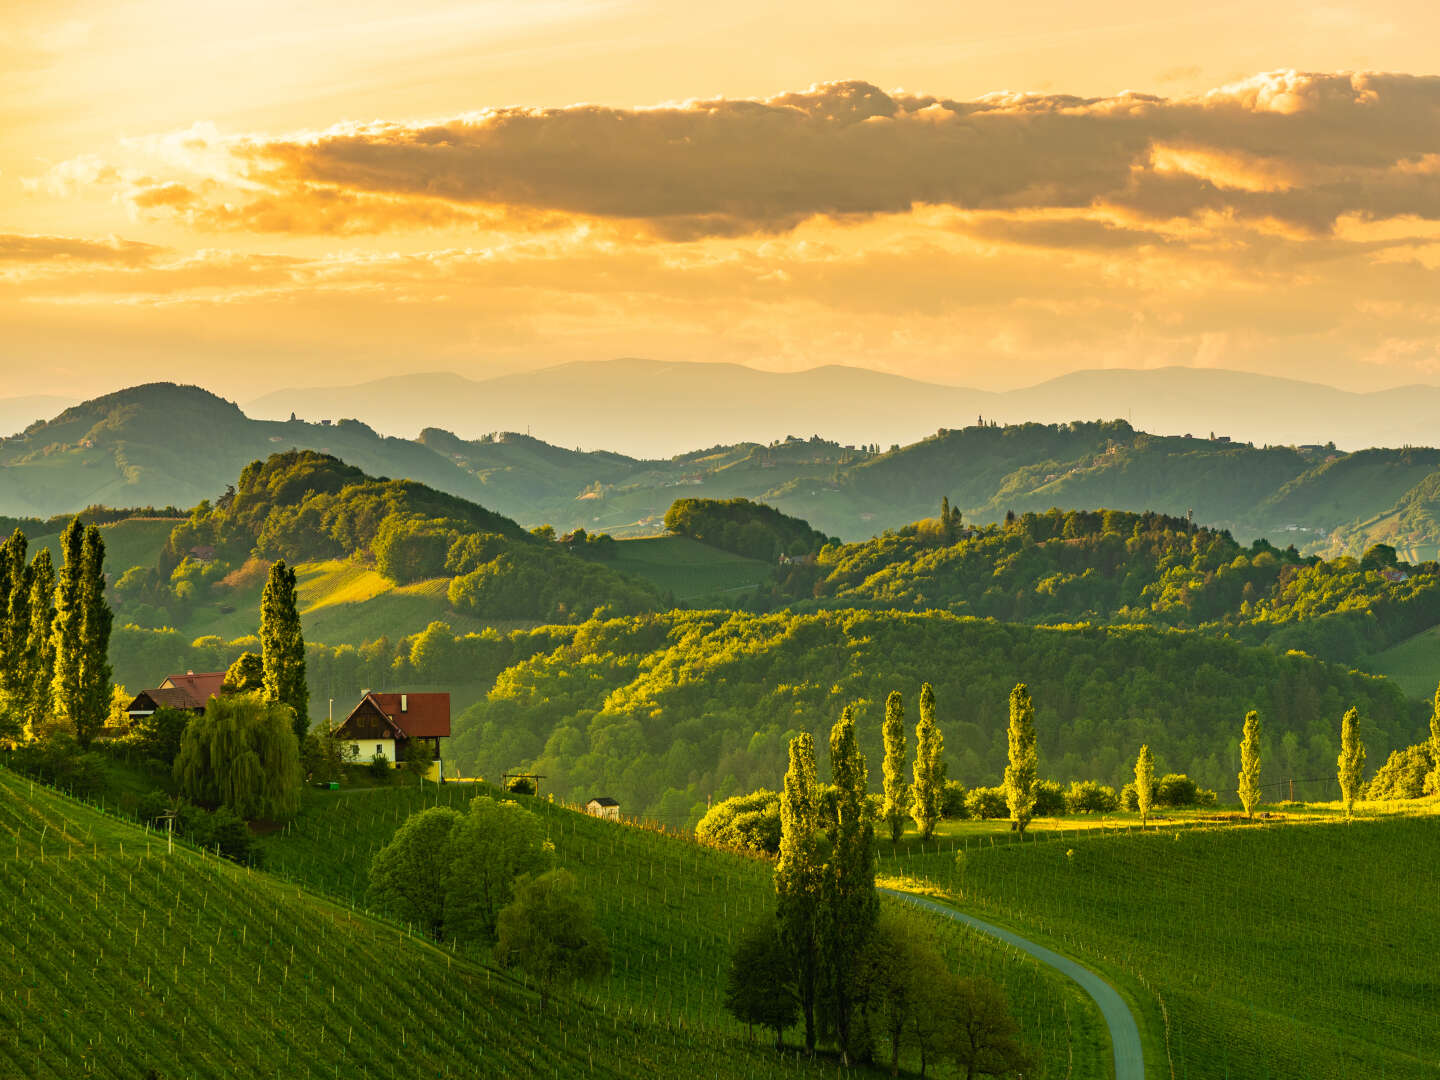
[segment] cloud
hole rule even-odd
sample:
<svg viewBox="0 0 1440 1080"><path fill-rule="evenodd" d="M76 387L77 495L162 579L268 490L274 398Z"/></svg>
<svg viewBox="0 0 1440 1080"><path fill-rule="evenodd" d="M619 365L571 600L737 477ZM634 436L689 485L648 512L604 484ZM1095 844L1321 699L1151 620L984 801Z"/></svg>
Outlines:
<svg viewBox="0 0 1440 1080"><path fill-rule="evenodd" d="M103 240L93 240L56 236L16 234L0 234L0 263L99 263L135 267L145 265L165 250L155 245L113 237Z"/></svg>
<svg viewBox="0 0 1440 1080"><path fill-rule="evenodd" d="M295 136L227 138L193 130L163 145L208 157L224 144L231 174L261 192L236 201L238 218L254 217L278 229L335 231L350 198L392 199L385 214L371 214L366 230L405 222L400 203L428 206L434 221L444 219L443 206L614 219L671 239L784 232L817 215L848 221L930 205L989 211L1113 207L1153 220L1220 213L1324 232L1342 216L1440 218L1440 174L1434 147L1440 123L1440 76L1273 72L1195 96L1170 99L1134 92L1103 98L1000 93L965 102L881 90L865 82L830 83L762 100L714 99L632 110L586 105L547 109L497 108L432 123L358 123ZM320 199L332 199L334 214L313 211Z"/></svg>

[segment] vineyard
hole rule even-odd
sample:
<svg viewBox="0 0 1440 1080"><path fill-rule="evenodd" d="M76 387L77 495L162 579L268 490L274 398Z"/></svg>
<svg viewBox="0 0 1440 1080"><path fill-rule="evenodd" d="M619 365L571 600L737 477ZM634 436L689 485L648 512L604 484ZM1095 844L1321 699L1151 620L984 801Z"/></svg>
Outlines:
<svg viewBox="0 0 1440 1080"><path fill-rule="evenodd" d="M612 973L606 985L588 991L657 1021L730 1034L741 1030L721 1009L720 996L732 941L750 922L769 915L773 895L770 862L701 845L685 835L599 820L537 799L521 800L546 821L558 863L576 875L611 943ZM266 870L358 905L364 903L368 862L410 812L437 804L461 807L474 792L469 784L309 793L293 826L263 841ZM958 925L926 918L923 923L955 970L988 976L1005 986L1027 1041L1042 1055L1040 1077L1103 1075L1109 1050L1103 1025L1092 1005L1068 981L1028 959Z"/></svg>
<svg viewBox="0 0 1440 1080"><path fill-rule="evenodd" d="M519 980L429 944L400 928L266 875L196 852L89 808L0 769L0 892L8 915L0 927L0 1075L31 1078L250 1077L307 1078L638 1076L785 1077L818 1073L818 1068L718 1032L695 1030L673 1015L651 1013L599 996L554 1001L541 1012L539 997Z"/></svg>
<svg viewBox="0 0 1440 1080"><path fill-rule="evenodd" d="M1440 951L1440 928L1432 914L1440 873L1433 859L1416 857L1440 846L1440 816L1392 815L1379 819L1291 825L1074 833L1040 842L1008 843L1001 837L954 837L922 855L912 849L882 860L882 870L958 899L965 910L1011 927L1089 964L1159 1006L1176 1077L1269 1077L1273 1080L1434 1077L1440 1064L1440 978L1433 959Z"/></svg>

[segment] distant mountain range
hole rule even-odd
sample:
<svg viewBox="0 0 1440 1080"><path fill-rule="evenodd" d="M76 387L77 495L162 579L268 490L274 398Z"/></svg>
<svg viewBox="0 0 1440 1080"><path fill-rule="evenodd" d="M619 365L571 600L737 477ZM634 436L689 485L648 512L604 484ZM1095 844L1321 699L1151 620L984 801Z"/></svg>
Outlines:
<svg viewBox="0 0 1440 1080"><path fill-rule="evenodd" d="M182 507L220 497L245 464L293 448L328 452L374 476L410 479L483 505L528 527L540 524L627 536L657 533L669 504L681 496L755 499L804 519L828 535L859 540L934 513L944 495L973 522L995 521L1013 512L1061 507L1164 511L1230 530L1242 541L1263 535L1280 545L1329 554L1357 553L1376 541L1391 543L1411 562L1440 555L1440 451L1425 448L1369 449L1349 454L1322 444L1256 446L1219 433L1153 436L1121 420L1001 426L989 417L886 450L882 439L848 445L811 435L707 445L701 406L655 410L666 425L694 419L696 450L663 458L634 457L608 450L573 450L513 431L468 438L427 422L415 438L389 437L357 419L258 420L202 388L152 383L85 402L0 443L0 516L47 517L92 505ZM423 419L420 402L396 391L394 415ZM452 409L458 396L437 383L433 403L437 421ZM875 392L863 399L876 411L888 376L855 375ZM670 383L672 393L694 373L686 369ZM1191 373L1158 373L1181 380ZM590 411L603 418L603 402Z"/></svg>
<svg viewBox="0 0 1440 1080"><path fill-rule="evenodd" d="M247 403L248 412L263 419L356 417L384 434L413 437L425 427L443 428L467 439L498 431L524 431L551 443L617 451L643 457L666 457L698 447L817 434L842 444L908 444L937 430L970 425L980 416L1006 424L1124 418L1138 429L1165 434L1223 435L1257 444L1336 444L1341 450L1440 443L1440 387L1422 385L1357 394L1307 382L1225 370L1182 368L1096 370L1073 373L1024 389L1000 393L930 383L853 367L827 366L794 373L771 373L737 365L621 359L573 363L479 381L452 374L405 375L344 387L280 390Z"/></svg>

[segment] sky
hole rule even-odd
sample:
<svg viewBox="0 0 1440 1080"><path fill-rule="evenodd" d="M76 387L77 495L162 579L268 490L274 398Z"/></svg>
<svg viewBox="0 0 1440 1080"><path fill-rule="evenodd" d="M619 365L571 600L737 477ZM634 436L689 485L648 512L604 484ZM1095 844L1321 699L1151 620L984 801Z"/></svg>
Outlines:
<svg viewBox="0 0 1440 1080"><path fill-rule="evenodd" d="M1078 369L1183 365L1265 372L1363 390L1440 380L1440 6L1418 0L1339 3L1035 2L986 5L733 0L717 8L610 0L186 3L179 0L9 0L0 30L0 397L47 393L81 397L160 378L201 384L242 402L281 387L348 384L408 372L454 371L477 379L564 362L618 357L735 362L775 371L846 363L954 385L1010 390Z"/></svg>

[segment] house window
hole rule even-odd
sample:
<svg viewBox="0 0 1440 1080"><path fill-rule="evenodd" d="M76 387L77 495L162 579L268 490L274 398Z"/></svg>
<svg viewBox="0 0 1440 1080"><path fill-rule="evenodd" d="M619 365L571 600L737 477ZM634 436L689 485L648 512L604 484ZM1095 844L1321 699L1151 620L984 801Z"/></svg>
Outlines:
<svg viewBox="0 0 1440 1080"><path fill-rule="evenodd" d="M383 756L383 745L377 744L375 752L377 756Z"/></svg>

